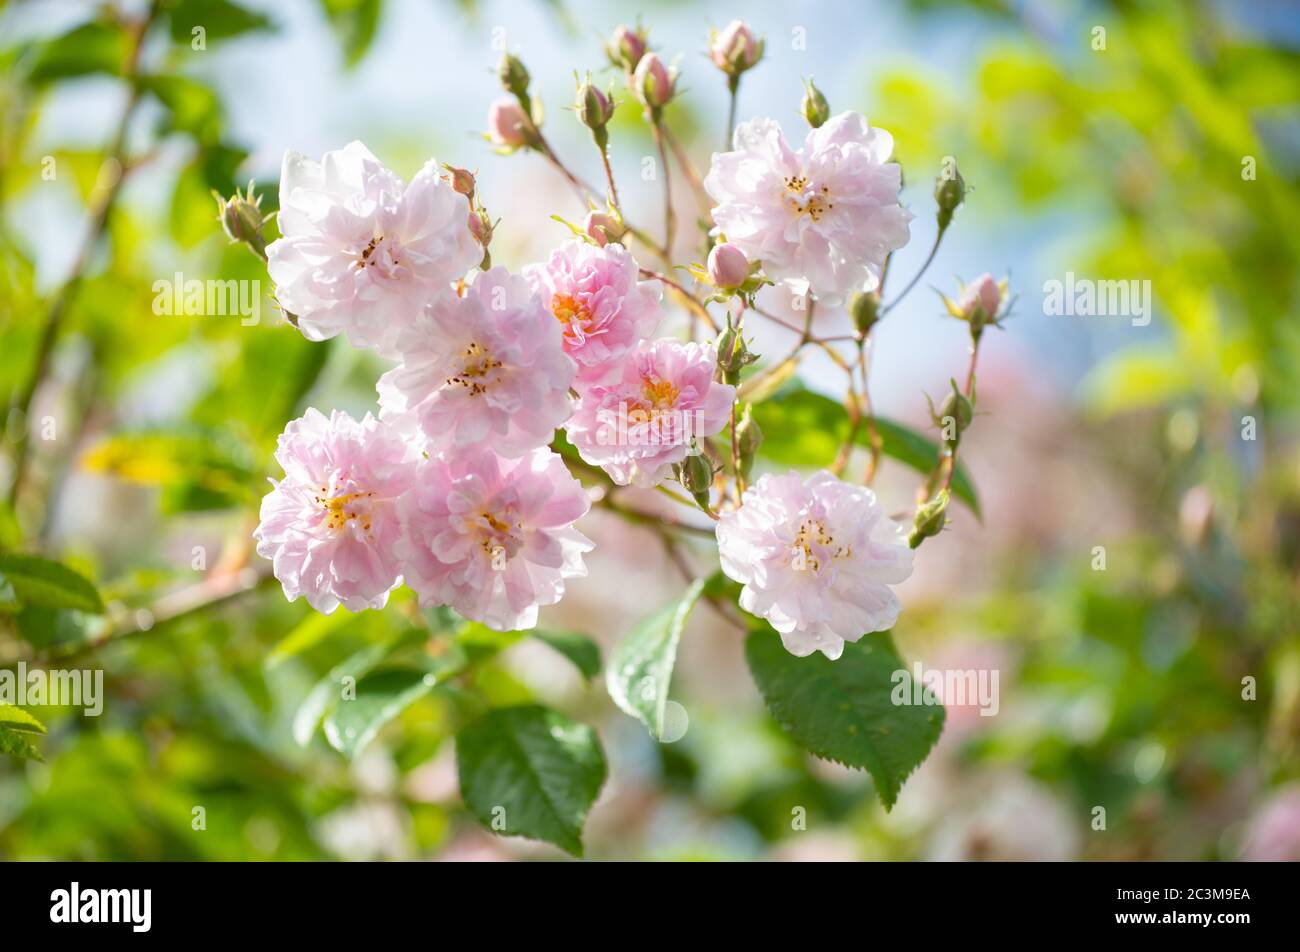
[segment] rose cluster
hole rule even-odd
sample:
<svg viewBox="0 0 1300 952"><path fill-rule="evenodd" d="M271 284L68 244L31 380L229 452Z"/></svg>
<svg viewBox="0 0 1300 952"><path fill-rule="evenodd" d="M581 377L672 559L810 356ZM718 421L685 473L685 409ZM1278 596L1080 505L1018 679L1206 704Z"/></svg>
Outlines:
<svg viewBox="0 0 1300 952"><path fill-rule="evenodd" d="M905 531L885 515L873 492L822 470L810 476L765 474L752 484L711 503L710 489L727 478L709 441L730 426L737 446L738 333L705 343L655 335L663 316L661 274L642 269L623 240L632 233L616 203L592 209L574 237L517 274L491 264L486 251L492 228L469 173L429 161L408 185L356 141L318 161L287 153L280 182L279 238L265 249L279 303L303 335L317 342L340 335L394 363L377 381L377 416L309 410L282 433L276 456L285 473L263 501L255 539L290 601L302 595L317 610L381 608L397 585L406 583L425 605L444 605L498 630L533 627L540 607L560 601L568 579L585 575L590 542L576 527L592 500L551 446L561 428L585 465L603 470L613 485L651 487L675 476L714 520L723 572L743 585L740 607L771 622L792 653L838 656L845 642L893 625L900 607L892 587L909 576L913 560ZM762 117L737 126L733 150L715 154L702 186L712 200L708 263L695 276L744 307L761 284L784 282L814 299L835 302L877 289L888 255L908 241L911 215L899 202L901 179L889 135L853 112L820 116L799 149L791 148L777 122ZM643 34L626 30L609 52L656 123L674 93L676 74L646 48ZM549 150L528 105L526 70L508 58L500 74L514 97L492 105L488 137L500 147ZM733 82L762 55L762 44L737 22L715 35L710 56ZM613 107L610 97L587 84L579 92L580 118L601 135Z"/></svg>

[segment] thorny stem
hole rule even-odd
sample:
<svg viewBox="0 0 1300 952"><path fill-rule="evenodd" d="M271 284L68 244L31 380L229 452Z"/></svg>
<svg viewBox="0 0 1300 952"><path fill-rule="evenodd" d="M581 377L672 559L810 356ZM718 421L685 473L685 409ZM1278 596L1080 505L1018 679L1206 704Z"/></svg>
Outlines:
<svg viewBox="0 0 1300 952"><path fill-rule="evenodd" d="M36 393L44 379L62 323L78 288L91 255L105 232L109 218L129 168L125 159L127 132L140 101L142 88L135 80L143 42L159 12L160 0L154 0L143 19L133 25L131 46L123 75L128 83L130 92L103 165L111 170L112 180L104 190L91 216L91 226L74 262L70 275L55 296L46 315L38 341L32 373L11 406L9 418L25 424ZM7 499L11 509L15 506L23 483L30 447L30 435L25 433L15 447Z"/></svg>

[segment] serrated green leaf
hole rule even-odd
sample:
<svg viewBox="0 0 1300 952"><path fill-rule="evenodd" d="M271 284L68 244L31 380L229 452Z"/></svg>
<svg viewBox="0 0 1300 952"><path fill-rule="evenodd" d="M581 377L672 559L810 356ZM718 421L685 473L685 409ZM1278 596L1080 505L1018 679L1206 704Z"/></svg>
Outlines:
<svg viewBox="0 0 1300 952"><path fill-rule="evenodd" d="M458 771L463 800L470 811L486 828L505 835L518 835L551 843L575 856L582 857L581 831L587 814L607 776L606 761L595 730L536 704L494 710L459 731L456 742Z"/></svg>
<svg viewBox="0 0 1300 952"><path fill-rule="evenodd" d="M330 745L349 759L353 758L372 741L379 731L408 707L431 692L434 687L463 670L466 660L463 652L454 650L420 668L384 670L368 675L358 683L355 698L340 700L324 718L324 733Z"/></svg>
<svg viewBox="0 0 1300 952"><path fill-rule="evenodd" d="M102 613L104 609L100 596L92 583L76 572L61 563L35 556L9 553L0 555L0 569L18 597L24 604L59 609L72 609L92 613Z"/></svg>
<svg viewBox="0 0 1300 952"><path fill-rule="evenodd" d="M688 616L701 594L706 580L700 579L691 585L681 599L665 607L640 623L617 647L611 657L606 674L607 690L617 706L646 725L656 740L662 739L667 700L680 637Z"/></svg>
<svg viewBox="0 0 1300 952"><path fill-rule="evenodd" d="M593 640L582 634L566 632L534 631L533 636L551 647L572 662L586 680L590 680L599 674L601 664L599 648Z"/></svg>
<svg viewBox="0 0 1300 952"><path fill-rule="evenodd" d="M22 759L30 759L38 761L44 761L40 752L30 741L27 735L0 724L0 754L12 756Z"/></svg>
<svg viewBox="0 0 1300 952"><path fill-rule="evenodd" d="M0 703L0 727L15 731L42 734L46 734L46 728L40 721L23 709L11 705Z"/></svg>
<svg viewBox="0 0 1300 952"><path fill-rule="evenodd" d="M833 399L792 384L775 397L754 407L754 416L763 431L764 439L758 455L777 463L803 467L825 467L833 462L849 430L848 416L845 408ZM923 474L931 473L939 459L940 448L936 442L908 427L877 416L876 430L881 442L881 453ZM953 494L964 502L977 517L982 517L977 493L966 469L959 459L951 487ZM855 444L869 447L869 434L865 424L857 432Z"/></svg>
<svg viewBox="0 0 1300 952"><path fill-rule="evenodd" d="M818 653L800 659L787 652L776 632L766 626L751 633L746 642L746 656L751 671L772 717L802 746L817 756L869 772L886 811L893 807L903 782L928 754L942 731L945 710L941 704L894 704L892 696L897 683L895 672L904 671L905 683L910 685L910 674L897 653L888 633L866 634L857 642L846 644L841 657L833 662Z"/></svg>

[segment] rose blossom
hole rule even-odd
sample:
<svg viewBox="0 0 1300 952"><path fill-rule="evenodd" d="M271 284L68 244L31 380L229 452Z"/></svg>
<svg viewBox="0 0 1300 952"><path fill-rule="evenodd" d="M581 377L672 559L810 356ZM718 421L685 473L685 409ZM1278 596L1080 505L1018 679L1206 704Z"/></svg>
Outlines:
<svg viewBox="0 0 1300 952"><path fill-rule="evenodd" d="M563 330L564 349L579 365L584 374L595 372L617 359L654 331L662 316L661 290L655 281L639 281L639 268L631 253L621 245L612 242L602 247L575 240L567 242L554 251L545 263L527 266L523 272Z"/></svg>
<svg viewBox="0 0 1300 952"><path fill-rule="evenodd" d="M281 175L279 225L283 236L267 247L268 267L280 304L297 318L298 327L309 340L325 340L345 331L352 344L387 352L394 333L411 319L432 291L458 279L484 255L468 229L469 203L443 177L435 160L429 160L408 186L380 163L360 142L352 142L342 150L326 153L320 164L292 151L285 153Z"/></svg>
<svg viewBox="0 0 1300 952"><path fill-rule="evenodd" d="M600 466L620 485L652 486L664 478L673 464L685 461L693 439L716 435L727 423L735 396L734 387L713 381L717 358L713 347L666 338L642 343L626 355L603 381L579 381L579 403L567 426L568 436L586 462Z"/></svg>
<svg viewBox="0 0 1300 952"><path fill-rule="evenodd" d="M845 641L857 641L864 633L888 629L895 623L901 606L891 587L911 576L913 555L902 527L885 516L872 490L843 482L824 469L803 480L796 471L785 475L765 474L743 494L741 507L722 514L716 528L723 573L744 585L739 603L744 610L763 617L780 633L786 649L798 657L819 650L833 661L841 655Z"/></svg>
<svg viewBox="0 0 1300 952"><path fill-rule="evenodd" d="M887 254L903 246L909 239L908 223L913 216L899 204L901 173L898 164L888 162L894 143L888 131L870 128L861 114L846 111L809 132L800 151L792 150L775 120L762 118L743 123L735 130L735 151L714 154L704 186L716 203L712 214L718 230L752 260L762 260L765 273L775 280L809 284L813 292L834 303L850 292L875 289Z"/></svg>
<svg viewBox="0 0 1300 952"><path fill-rule="evenodd" d="M337 409L328 418L312 407L301 418L290 422L279 439L276 457L286 475L262 501L259 525L254 533L258 555L272 560L274 573L291 602L302 594L316 610L328 614L341 604L351 611L384 607L390 590L399 583L400 569L393 552L400 530L395 503L411 484L413 466L407 443L368 414L359 422Z"/></svg>
<svg viewBox="0 0 1300 952"><path fill-rule="evenodd" d="M582 556L594 545L572 525L591 508L581 485L568 472L559 456L543 447L511 461L489 452L475 452L446 459L436 456L421 464L413 490L402 502L403 533L397 547L407 584L418 593L422 604L447 604L464 616L502 631L535 627L539 606L554 604L564 595L565 579L587 575Z"/></svg>
<svg viewBox="0 0 1300 952"><path fill-rule="evenodd" d="M497 266L477 275L461 297L449 291L436 295L394 342L401 362L377 381L382 418L388 420L411 414L433 447L457 450L479 442L503 456L517 456L551 441L555 428L565 421L573 405L568 392L575 374L575 363L564 353L561 330L524 279Z"/></svg>

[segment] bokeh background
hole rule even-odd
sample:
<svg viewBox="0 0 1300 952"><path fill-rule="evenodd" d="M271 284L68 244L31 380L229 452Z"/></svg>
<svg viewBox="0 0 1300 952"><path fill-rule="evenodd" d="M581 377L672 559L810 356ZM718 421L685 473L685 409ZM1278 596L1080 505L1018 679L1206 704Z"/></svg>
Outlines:
<svg viewBox="0 0 1300 952"><path fill-rule="evenodd" d="M983 270L1009 276L1017 302L1004 331L986 334L979 376L980 413L962 448L984 506L982 523L965 512L921 550L894 636L904 656L932 667L999 671L999 713L952 707L942 741L886 815L865 777L803 755L767 717L743 661L740 637L705 606L692 616L673 681L685 734L661 746L559 655L536 641L509 642L474 678L494 704L536 697L599 727L611 777L587 824L587 855L597 859L1300 859L1300 642L1296 592L1300 541L1300 297L1300 4L1288 2L744 2L454 2L450 0L167 0L131 72L125 26L146 4L10 0L0 14L0 406L17 403L30 378L50 309L63 309L47 377L26 416L9 415L0 460L0 485L8 486L23 443L31 474L0 516L0 547L38 548L94 577L110 602L108 616L0 617L0 661L103 668L108 694L103 717L45 708L44 763L0 759L0 859L558 859L557 849L484 833L459 805L451 737L467 713L455 691L429 692L350 762L318 736L302 747L290 729L300 701L339 658L409 622L410 606L322 621L266 583L249 539L278 431L305 405L373 410L377 361L338 342L312 346L276 317L262 264L219 232L211 190L274 181L285 148L317 156L357 137L406 177L432 156L476 171L484 204L499 218L492 258L515 269L542 256L567 233L548 216L582 214L562 180L534 155L496 156L481 136L502 41L529 65L555 148L588 179L599 179L596 152L567 106L578 69L609 79L601 38L641 14L657 50L680 61L686 93L668 115L698 165L723 144L726 83L704 54L708 31L741 14L767 39L767 57L742 83L739 118L772 114L798 137L801 77L813 76L836 110L857 109L894 134L915 222L895 273L913 274L934 239L933 175L953 155L972 190L924 283L948 293ZM652 531L597 512L583 526L598 543L590 571L541 622L611 644L683 587ZM880 413L925 427L926 401L962 370L967 338L923 285L873 332L872 395ZM262 280L262 320L155 315L153 283L175 276ZM1151 281L1153 320L1046 315L1043 283L1075 276ZM658 222L659 184L639 180L653 143L632 103L614 119L613 160L632 219ZM891 512L911 507L917 475L889 462L876 486ZM812 356L800 368L806 385L836 395L838 376ZM792 343L781 328L757 325L756 351L774 356ZM848 317L823 309L819 329L847 331ZM688 553L702 575L716 567L707 545ZM206 25L206 50L192 49L189 23ZM207 830L191 829L197 804L207 809Z"/></svg>

